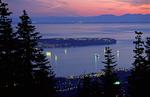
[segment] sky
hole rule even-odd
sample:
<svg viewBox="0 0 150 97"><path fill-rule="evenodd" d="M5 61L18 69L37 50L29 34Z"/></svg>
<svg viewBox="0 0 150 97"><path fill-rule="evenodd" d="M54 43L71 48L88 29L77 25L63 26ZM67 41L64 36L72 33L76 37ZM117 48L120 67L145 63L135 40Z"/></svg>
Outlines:
<svg viewBox="0 0 150 97"><path fill-rule="evenodd" d="M106 14L118 15L129 14L150 14L150 0L2 0L8 3L9 5L10 10L13 12L13 15L17 16L21 14L22 10L27 10L30 15L35 16L94 16Z"/></svg>

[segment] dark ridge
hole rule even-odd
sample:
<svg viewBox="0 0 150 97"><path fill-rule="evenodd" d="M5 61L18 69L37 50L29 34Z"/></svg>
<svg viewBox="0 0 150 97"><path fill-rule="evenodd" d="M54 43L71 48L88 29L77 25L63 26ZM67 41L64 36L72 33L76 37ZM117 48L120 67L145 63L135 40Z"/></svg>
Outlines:
<svg viewBox="0 0 150 97"><path fill-rule="evenodd" d="M116 44L116 40L115 39L107 38L51 38L49 39L43 39L39 40L39 45L44 48L49 48L64 47L72 47L85 46L100 45L105 45Z"/></svg>

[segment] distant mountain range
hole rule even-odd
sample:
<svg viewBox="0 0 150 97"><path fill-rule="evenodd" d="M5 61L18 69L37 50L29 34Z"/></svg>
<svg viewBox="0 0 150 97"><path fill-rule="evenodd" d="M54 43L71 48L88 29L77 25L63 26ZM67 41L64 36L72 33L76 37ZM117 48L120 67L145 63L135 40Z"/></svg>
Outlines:
<svg viewBox="0 0 150 97"><path fill-rule="evenodd" d="M74 17L67 17L69 16L63 17L54 16L46 17L32 17L32 19L33 23L37 23L52 24L77 24L92 23L150 23L150 14L127 14L119 16L112 15L106 14L107 15L92 16L82 17L84 16ZM17 23L18 22L18 18L13 18L13 23Z"/></svg>

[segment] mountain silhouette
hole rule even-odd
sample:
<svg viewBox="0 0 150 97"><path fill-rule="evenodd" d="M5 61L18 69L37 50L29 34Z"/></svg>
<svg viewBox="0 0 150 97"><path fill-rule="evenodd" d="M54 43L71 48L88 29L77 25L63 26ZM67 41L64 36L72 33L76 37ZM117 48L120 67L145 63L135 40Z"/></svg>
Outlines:
<svg viewBox="0 0 150 97"><path fill-rule="evenodd" d="M60 16L62 17L58 16L51 16L47 17L49 16L43 17L32 17L33 23L39 23L54 24L77 24L92 23L150 23L150 14L127 14L119 16L117 16L109 14L104 14L106 15L92 16L79 16L77 17L73 16L75 17L71 16L62 16L64 17ZM15 23L19 21L17 20L19 19L15 18L13 19L13 23Z"/></svg>

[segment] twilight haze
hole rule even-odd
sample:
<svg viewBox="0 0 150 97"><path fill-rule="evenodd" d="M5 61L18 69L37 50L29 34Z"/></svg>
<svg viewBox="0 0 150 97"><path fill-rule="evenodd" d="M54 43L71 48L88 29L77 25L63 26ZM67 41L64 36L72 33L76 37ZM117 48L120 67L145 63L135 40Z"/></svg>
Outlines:
<svg viewBox="0 0 150 97"><path fill-rule="evenodd" d="M126 14L150 14L150 0L3 0L9 3L9 6L13 12L15 16L21 15L20 14L23 9L25 9L33 16L93 16L105 14L121 15Z"/></svg>

